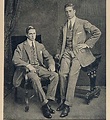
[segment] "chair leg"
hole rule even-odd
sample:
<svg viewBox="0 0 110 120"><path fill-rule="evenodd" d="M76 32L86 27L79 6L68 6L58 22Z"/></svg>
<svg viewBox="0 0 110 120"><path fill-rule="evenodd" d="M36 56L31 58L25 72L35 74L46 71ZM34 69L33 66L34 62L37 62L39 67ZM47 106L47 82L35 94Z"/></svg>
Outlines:
<svg viewBox="0 0 110 120"><path fill-rule="evenodd" d="M96 70L95 69L92 71L90 71L86 74L89 76L90 82L90 91L93 91L95 89L96 85Z"/></svg>
<svg viewBox="0 0 110 120"><path fill-rule="evenodd" d="M28 94L27 83L28 85L27 80L29 79L25 79L25 85L24 83L25 93L25 102L26 106L25 107L25 112L28 112L29 110L29 101Z"/></svg>
<svg viewBox="0 0 110 120"><path fill-rule="evenodd" d="M98 97L100 94L100 90L101 92L100 88L97 87L96 89L96 74L92 74L94 75L90 76L90 91L93 92L94 92L94 97ZM95 73L96 73L96 72L95 71Z"/></svg>
<svg viewBox="0 0 110 120"><path fill-rule="evenodd" d="M29 101L28 94L28 90L26 90L25 95L25 102L26 106L25 107L25 112L28 112L29 110Z"/></svg>
<svg viewBox="0 0 110 120"><path fill-rule="evenodd" d="M16 86L14 94L14 99L16 103L17 101L17 88Z"/></svg>
<svg viewBox="0 0 110 120"><path fill-rule="evenodd" d="M88 77L89 75L90 83L90 91L87 93L85 99L86 97L86 103L89 104L92 99L98 97L100 94L100 90L101 92L100 88L96 88L96 70L94 70L87 73Z"/></svg>
<svg viewBox="0 0 110 120"><path fill-rule="evenodd" d="M95 89L96 85L96 76L92 77L90 77L90 91L93 91Z"/></svg>

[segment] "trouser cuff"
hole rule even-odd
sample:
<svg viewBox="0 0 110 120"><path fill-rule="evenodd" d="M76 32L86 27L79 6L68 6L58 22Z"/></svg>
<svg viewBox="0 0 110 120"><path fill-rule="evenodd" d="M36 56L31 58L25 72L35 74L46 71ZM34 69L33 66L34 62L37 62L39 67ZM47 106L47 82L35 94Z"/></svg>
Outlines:
<svg viewBox="0 0 110 120"><path fill-rule="evenodd" d="M64 104L70 107L72 107L72 103L71 105L68 101L65 101Z"/></svg>
<svg viewBox="0 0 110 120"><path fill-rule="evenodd" d="M48 100L46 99L42 102L42 106L48 103Z"/></svg>
<svg viewBox="0 0 110 120"><path fill-rule="evenodd" d="M47 98L48 100L52 100L55 101L55 97L49 96Z"/></svg>

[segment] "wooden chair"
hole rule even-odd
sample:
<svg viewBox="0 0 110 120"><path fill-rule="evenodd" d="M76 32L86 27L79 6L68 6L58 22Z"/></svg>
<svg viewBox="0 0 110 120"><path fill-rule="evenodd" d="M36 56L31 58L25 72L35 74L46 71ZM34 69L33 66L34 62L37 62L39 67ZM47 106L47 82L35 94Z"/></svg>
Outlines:
<svg viewBox="0 0 110 120"><path fill-rule="evenodd" d="M35 95L34 93L33 95L29 97L29 96L28 92L29 94L29 90L33 89L32 81L29 79L28 78L26 73L24 76L24 78L21 83L20 87L22 87L25 91L24 102L25 100L25 112L28 112L29 110L29 99L33 98ZM12 36L11 38L12 50L12 54L14 54L14 50L16 49L17 45L21 43L26 40L26 36ZM46 80L41 80L41 83L43 87L45 93L46 91L46 87L48 86L49 82L49 80L44 81ZM19 88L15 87L14 98L15 102L18 102L18 89ZM36 37L38 42L42 43L41 42L41 35L37 35Z"/></svg>

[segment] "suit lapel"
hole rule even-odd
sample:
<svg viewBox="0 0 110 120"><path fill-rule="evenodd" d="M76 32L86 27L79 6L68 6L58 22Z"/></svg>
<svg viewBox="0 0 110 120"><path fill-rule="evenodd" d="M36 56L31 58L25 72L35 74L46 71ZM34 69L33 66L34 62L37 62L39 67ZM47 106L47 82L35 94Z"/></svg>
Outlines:
<svg viewBox="0 0 110 120"><path fill-rule="evenodd" d="M79 27L79 21L77 17L76 18L74 25L74 34L76 32L78 27Z"/></svg>
<svg viewBox="0 0 110 120"><path fill-rule="evenodd" d="M63 40L63 44L65 44L66 40L67 28L67 23L66 23L63 29L64 36L62 37L64 37Z"/></svg>
<svg viewBox="0 0 110 120"><path fill-rule="evenodd" d="M67 21L65 25L63 28L63 42L62 46L61 55L62 56L65 46L66 42L66 38L67 30Z"/></svg>
<svg viewBox="0 0 110 120"><path fill-rule="evenodd" d="M73 43L74 45L77 44L76 33L77 30L79 26L79 21L77 17L76 16L75 24L74 22L73 34Z"/></svg>
<svg viewBox="0 0 110 120"><path fill-rule="evenodd" d="M27 39L24 43L24 48L28 56L30 61L31 61L31 55L30 57L31 53L30 46L29 45L27 41Z"/></svg>
<svg viewBox="0 0 110 120"><path fill-rule="evenodd" d="M38 60L41 64L43 64L42 55L42 51L39 50L41 49L38 42L36 40L35 44L36 48L36 52Z"/></svg>
<svg viewBox="0 0 110 120"><path fill-rule="evenodd" d="M39 60L40 57L39 50L39 46L37 42L35 42L36 49L36 53Z"/></svg>

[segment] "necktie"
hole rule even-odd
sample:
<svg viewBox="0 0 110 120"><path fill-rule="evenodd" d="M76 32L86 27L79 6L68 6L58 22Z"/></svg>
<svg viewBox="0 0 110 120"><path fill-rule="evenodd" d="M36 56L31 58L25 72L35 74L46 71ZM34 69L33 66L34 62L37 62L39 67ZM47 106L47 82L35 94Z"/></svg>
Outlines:
<svg viewBox="0 0 110 120"><path fill-rule="evenodd" d="M34 42L32 42L32 47L33 51L35 51Z"/></svg>
<svg viewBox="0 0 110 120"><path fill-rule="evenodd" d="M32 48L34 57L36 54L34 53L36 53L34 45L34 42L32 42Z"/></svg>
<svg viewBox="0 0 110 120"><path fill-rule="evenodd" d="M70 19L69 31L70 30L72 30L72 23Z"/></svg>

